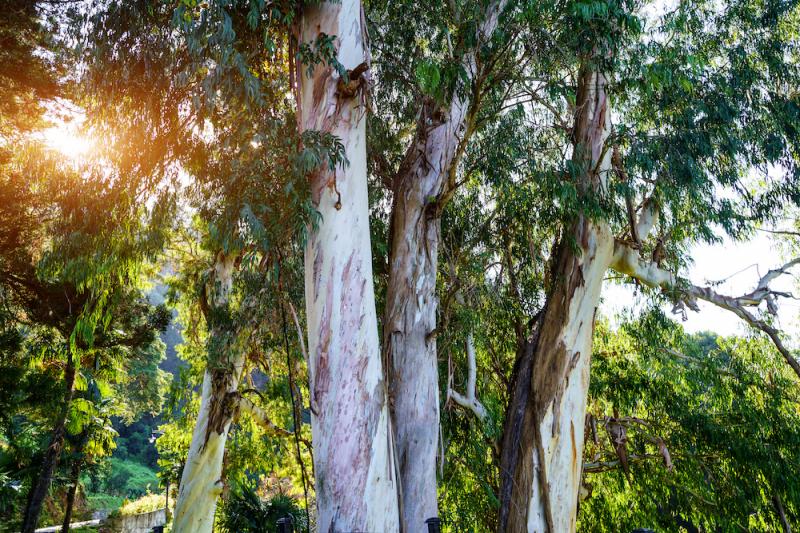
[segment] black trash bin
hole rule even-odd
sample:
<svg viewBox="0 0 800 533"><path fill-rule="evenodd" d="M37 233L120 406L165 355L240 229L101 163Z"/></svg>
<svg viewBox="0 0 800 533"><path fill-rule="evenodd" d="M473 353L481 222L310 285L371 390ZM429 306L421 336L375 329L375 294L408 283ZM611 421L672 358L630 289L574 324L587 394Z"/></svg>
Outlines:
<svg viewBox="0 0 800 533"><path fill-rule="evenodd" d="M290 515L285 517L281 518L277 521L278 531L280 533L293 533L293 521Z"/></svg>
<svg viewBox="0 0 800 533"><path fill-rule="evenodd" d="M428 525L428 533L441 533L441 520L437 517L433 517L428 519L424 522Z"/></svg>

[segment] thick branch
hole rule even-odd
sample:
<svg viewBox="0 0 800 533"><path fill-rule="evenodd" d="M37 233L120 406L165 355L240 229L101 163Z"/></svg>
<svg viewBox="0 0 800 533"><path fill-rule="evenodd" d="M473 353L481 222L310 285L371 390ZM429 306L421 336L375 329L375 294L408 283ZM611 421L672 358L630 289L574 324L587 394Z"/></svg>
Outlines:
<svg viewBox="0 0 800 533"><path fill-rule="evenodd" d="M695 300L701 299L735 314L751 326L767 334L794 372L800 379L800 365L780 338L780 331L745 308L757 306L766 299L769 305L774 295L785 296L787 294L770 290L767 284L800 262L800 258L792 260L779 268L771 270L760 279L756 289L750 293L739 297L721 295L712 289L679 282L677 276L659 267L654 263L642 261L638 251L618 240L615 244L615 252L610 267L619 272L630 276L651 287L677 291L682 294L682 299L693 311L699 311Z"/></svg>
<svg viewBox="0 0 800 533"><path fill-rule="evenodd" d="M653 288L671 289L677 285L678 279L670 272L661 268L656 264L652 262L642 260L638 250L629 246L624 242L618 240L615 243L614 255L610 267L614 270L620 273L625 274L636 279L642 283ZM689 306L694 310L699 310L694 303Z"/></svg>
<svg viewBox="0 0 800 533"><path fill-rule="evenodd" d="M260 425L272 433L285 436L291 436L293 433L277 426L270 420L265 410L255 404L246 397L239 395L236 401L239 412L246 412Z"/></svg>

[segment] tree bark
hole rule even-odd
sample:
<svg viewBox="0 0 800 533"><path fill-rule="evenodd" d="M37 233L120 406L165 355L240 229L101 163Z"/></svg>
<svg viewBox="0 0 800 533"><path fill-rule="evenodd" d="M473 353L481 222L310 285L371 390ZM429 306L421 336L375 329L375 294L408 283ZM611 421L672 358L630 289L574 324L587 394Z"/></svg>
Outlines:
<svg viewBox="0 0 800 533"><path fill-rule="evenodd" d="M74 383L76 370L73 354L68 346L69 351L65 371L65 393L63 403L54 427L50 443L44 455L38 476L29 492L21 529L22 533L33 533L38 522L44 500L49 490L54 472L63 448L66 430L65 426L74 392Z"/></svg>
<svg viewBox="0 0 800 533"><path fill-rule="evenodd" d="M584 421L588 390L594 320L605 273L613 258L615 239L608 226L580 215L561 239L552 263L547 302L529 346L518 363L515 386L524 390L513 390L507 415L501 458L501 504L499 532L542 532L557 533L575 531L584 439ZM590 194L603 188L610 168L610 151L604 147L610 125L605 88L605 76L584 67L580 76L575 119L573 163L585 170L576 179L579 194Z"/></svg>
<svg viewBox="0 0 800 533"><path fill-rule="evenodd" d="M478 45L464 55L461 62L468 77L463 92L456 91L448 107L443 109L432 100L426 99L422 104L416 132L393 184L394 201L391 218L391 240L389 280L387 288L383 344L387 363L390 367L390 393L393 417L397 432L397 448L403 499L403 527L408 532L424 531L426 518L438 516L436 470L439 429L439 392L435 328L437 311L436 284L442 210L455 189L456 167L473 129L473 119L477 105L475 92L479 70L477 49L491 38L507 0L491 2L478 26Z"/></svg>
<svg viewBox="0 0 800 533"><path fill-rule="evenodd" d="M208 533L212 531L217 500L223 489L222 468L227 436L236 411L237 392L244 362L243 351L237 349L237 343L230 337L231 332L223 323L216 323L214 316L227 308L229 295L231 291L235 257L220 252L216 258L210 302L214 309L207 318L210 326L209 337L219 339L228 335L228 342L220 342L215 351L225 351L225 353L209 353L210 359L201 390L201 402L186 463L181 477L174 516L173 532Z"/></svg>
<svg viewBox="0 0 800 533"><path fill-rule="evenodd" d="M319 168L309 177L313 202L321 215L320 223L310 231L305 252L305 295L307 311L311 416L318 513L317 529L321 531L399 531L398 488L385 381L377 328L368 214L366 151L366 80L360 76L346 84L330 65L317 65L309 75L304 65L298 65L298 99L300 128L330 133L341 139L349 165L332 171L326 166ZM336 36L336 59L351 72L361 65L370 67L365 21L360 0L342 0L304 7L299 37L300 43L314 43L321 34Z"/></svg>

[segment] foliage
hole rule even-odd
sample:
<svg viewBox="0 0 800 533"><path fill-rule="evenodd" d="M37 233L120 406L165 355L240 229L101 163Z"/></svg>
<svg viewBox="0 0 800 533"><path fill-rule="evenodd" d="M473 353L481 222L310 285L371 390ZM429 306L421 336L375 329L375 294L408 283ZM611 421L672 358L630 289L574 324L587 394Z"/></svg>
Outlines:
<svg viewBox="0 0 800 533"><path fill-rule="evenodd" d="M92 477L89 486L91 493L118 496L130 499L138 498L156 490L158 486L158 479L154 470L138 462L111 457L105 470Z"/></svg>
<svg viewBox="0 0 800 533"><path fill-rule="evenodd" d="M93 494L87 494L87 499L90 509L100 511L105 511L121 507L124 502L125 498L121 496L117 496L100 493Z"/></svg>
<svg viewBox="0 0 800 533"><path fill-rule="evenodd" d="M781 529L774 498L779 498L788 516L797 516L800 466L798 420L798 393L793 376L764 339L720 338L710 333L686 336L679 327L654 311L614 332L606 326L599 328L593 367L593 381L589 412L598 420L611 416L635 417L639 421L629 424L627 447L631 474L627 480L619 466L613 466L616 456L601 427L596 444L588 443L585 455L587 462L611 462L611 466L598 473L586 473L586 481L592 485L591 497L581 504L581 528L588 531L617 531L621 525L676 530L680 528L707 530L777 530ZM674 469L666 467L658 445L660 439L668 449Z"/></svg>
<svg viewBox="0 0 800 533"><path fill-rule="evenodd" d="M249 485L239 485L232 489L221 510L222 515L219 521L222 531L230 533L238 532L267 533L278 533L277 521L282 518L291 517L295 531L304 531L307 527L305 520L305 515L300 509L297 501L285 495L277 495L266 501L262 500L254 488Z"/></svg>
<svg viewBox="0 0 800 533"><path fill-rule="evenodd" d="M244 359L240 392L265 410L274 424L295 433L296 440L272 434L243 413L233 423L224 468L229 494L219 520L228 531L271 531L280 512L307 528L298 498L312 496L308 370L292 310L303 328L304 243L318 219L306 178L318 169L347 166L342 140L323 132L297 130L296 76L325 66L333 77L348 75L337 59L337 36L320 34L311 42L297 42L298 17L316 2L246 0L57 2L8 1L0 28L0 521L14 524L57 428L67 429L55 485L64 485L68 466L82 462L93 502L141 496L160 483L178 483L189 447L205 370L228 372L233 351ZM800 8L796 1L722 0L668 3L633 0L510 1L491 40L481 41L485 0L437 2L363 0L371 47L367 111L370 220L379 317L390 269L392 194L412 141L446 120L452 103L470 95L469 122L453 176L454 192L442 216L436 337L442 403L440 515L454 531L496 530L499 449L516 363L558 275L552 262L557 246L572 246L569 226L582 216L608 228L619 244L636 241L630 221L651 200L661 214L650 239L635 243L641 254L680 276L696 243L745 238L782 217L800 202ZM588 414L602 430L586 442L581 530L616 531L626 527L776 530L778 506L796 523L800 510L797 384L762 339L688 335L655 308L676 295L641 289L653 308L615 328L598 316ZM580 186L587 174L575 136L581 77L596 70L607 77L612 128L606 148L619 155L619 167L591 192ZM96 138L97 152L90 161L67 160L40 141L50 111L67 101L85 115L85 131ZM466 384L466 338L474 339L479 373L476 393L490 415L484 420L446 400L448 388ZM181 328L180 367L171 378L160 369L165 348L157 338L174 314ZM233 289L224 304L216 305L214 267L218 257L234 257ZM629 476L603 430L621 420L628 426ZM143 296L148 281L167 285L166 305L154 305ZM480 76L466 84L468 69L480 67ZM147 443L158 426L157 455Z"/></svg>
<svg viewBox="0 0 800 533"><path fill-rule="evenodd" d="M165 495L161 494L149 494L149 493L135 500L126 502L120 507L118 511L120 515L125 516L146 513L165 508Z"/></svg>

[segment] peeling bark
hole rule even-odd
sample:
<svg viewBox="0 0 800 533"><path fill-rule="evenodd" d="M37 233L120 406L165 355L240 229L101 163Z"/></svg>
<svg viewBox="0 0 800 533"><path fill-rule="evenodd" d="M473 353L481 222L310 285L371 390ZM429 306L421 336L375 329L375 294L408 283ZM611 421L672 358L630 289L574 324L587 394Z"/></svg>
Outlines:
<svg viewBox="0 0 800 533"><path fill-rule="evenodd" d="M338 76L330 66L318 65L311 74L299 72L298 104L300 129L324 131L336 135L344 145L349 166L331 171L326 167L318 169L310 178L313 200L323 219L310 233L305 253L305 283L308 329L309 374L318 513L317 524L318 531L399 531L398 491L383 367L380 354L373 283L368 214L365 117L366 106L364 90L341 93ZM337 59L345 68L353 70L363 64L369 65L369 52L361 3L357 0L344 0L304 7L299 38L304 43L315 41L320 33L336 36Z"/></svg>
<svg viewBox="0 0 800 533"><path fill-rule="evenodd" d="M422 104L414 139L406 154L393 184L394 201L391 218L389 282L387 288L383 346L390 371L392 413L397 432L397 450L403 498L403 525L406 532L424 531L426 518L438 516L436 471L439 431L439 394L435 329L438 302L435 295L442 210L454 192L456 167L473 130L473 118L478 105L479 94L474 94L480 75L477 49L491 39L507 0L490 2L478 27L478 45L463 56L462 63L467 78L464 96L457 91L446 108L440 108L433 100L427 99Z"/></svg>
<svg viewBox="0 0 800 533"><path fill-rule="evenodd" d="M228 433L238 405L236 401L239 382L244 364L244 354L234 346L226 346L226 353L210 354L210 361L205 373L201 393L201 402L187 459L180 482L174 515L173 532L208 533L212 531L217 501L223 489L222 471L224 454ZM227 308L230 292L232 288L235 257L219 252L215 264L211 299L212 313L208 316L211 339L229 334L223 325L214 323L213 312Z"/></svg>
<svg viewBox="0 0 800 533"><path fill-rule="evenodd" d="M499 532L542 532L557 533L575 531L581 471L594 320L605 273L614 255L614 238L608 226L579 216L562 238L554 256L547 301L534 336L519 363L507 416L501 459L501 505ZM583 194L592 193L603 188L610 168L610 154L605 145L610 125L604 75L585 68L580 77L574 132L574 161L585 169L583 175L577 178L578 189Z"/></svg>
<svg viewBox="0 0 800 533"><path fill-rule="evenodd" d="M579 255L568 242L561 245L555 265L554 280L536 337L528 348L530 361L524 361L520 373L530 368L530 376L520 375L514 385L530 389L526 397L515 390L508 416L501 467L501 512L500 531L519 532L551 532L574 531L577 508L585 425L584 420L587 399L594 318L601 291L604 274L613 252L613 237L608 229L583 220L575 225L571 233L582 246Z"/></svg>

